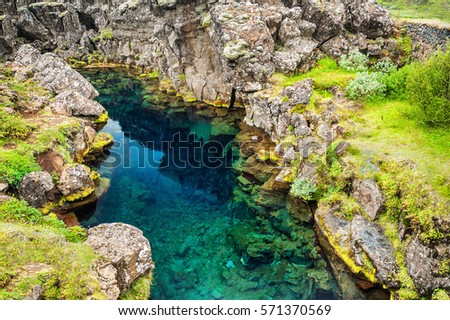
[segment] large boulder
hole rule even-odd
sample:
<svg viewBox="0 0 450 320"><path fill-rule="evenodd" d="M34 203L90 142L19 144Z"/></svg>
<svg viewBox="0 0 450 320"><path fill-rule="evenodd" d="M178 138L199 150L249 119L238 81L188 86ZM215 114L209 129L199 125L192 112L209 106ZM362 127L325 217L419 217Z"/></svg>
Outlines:
<svg viewBox="0 0 450 320"><path fill-rule="evenodd" d="M399 283L395 280L395 276L399 270L398 266L395 260L395 253L392 245L388 238L384 234L381 228L374 223L369 221L363 217L358 215L353 220L351 226L352 244L357 264L364 265L363 257L360 255L363 251L369 258L376 270L376 276L379 282L385 284L392 288L396 288Z"/></svg>
<svg viewBox="0 0 450 320"><path fill-rule="evenodd" d="M384 197L374 180L363 180L355 179L352 184L353 188L352 195L356 200L362 207L371 219L371 220L375 220L384 208Z"/></svg>
<svg viewBox="0 0 450 320"><path fill-rule="evenodd" d="M347 25L350 31L362 33L371 39L387 36L392 33L394 27L394 23L390 16L388 11L375 2L369 2L361 3L357 1L348 6Z"/></svg>
<svg viewBox="0 0 450 320"><path fill-rule="evenodd" d="M87 98L81 94L77 91L71 90L66 90L56 96L54 100L50 106L54 112L61 115L70 116L78 116L97 117L106 112L102 105L95 101Z"/></svg>
<svg viewBox="0 0 450 320"><path fill-rule="evenodd" d="M448 251L448 245L435 252L428 246L423 245L417 236L409 243L406 252L406 264L407 270L413 280L417 290L421 294L431 294L435 288L443 288L450 291L450 276L444 273L440 274L439 271L442 265L442 260L438 259L440 251L443 252Z"/></svg>
<svg viewBox="0 0 450 320"><path fill-rule="evenodd" d="M19 193L21 198L27 201L30 205L38 208L42 206L49 201L48 197L51 191L54 187L53 179L51 175L47 172L43 171L33 172L26 175L22 180L19 187Z"/></svg>
<svg viewBox="0 0 450 320"><path fill-rule="evenodd" d="M334 251L355 275L362 275L368 280L373 283L379 283L390 288L398 288L398 283L395 278L399 270L398 266L395 260L395 252L389 240L383 233L381 227L374 223L359 215L355 216L352 221L345 219L340 211L339 206L329 207L320 205L315 214L315 218L316 226L320 236L327 240L334 250Z"/></svg>
<svg viewBox="0 0 450 320"><path fill-rule="evenodd" d="M88 230L88 236L86 244L92 247L95 252L110 261L116 270L115 275L119 291L125 290L138 278L148 273L153 271L154 267L149 241L144 237L142 231L130 225L119 223L112 223L110 224L103 224ZM109 275L107 277L110 289L113 294L119 292L111 288L114 286L114 279L111 278L115 271L104 265L103 273Z"/></svg>
<svg viewBox="0 0 450 320"><path fill-rule="evenodd" d="M86 166L79 164L70 164L64 166L57 186L60 191L66 198L75 200L79 199L84 198L91 194L94 190L95 185L90 176L90 170Z"/></svg>
<svg viewBox="0 0 450 320"><path fill-rule="evenodd" d="M52 53L46 53L42 55L30 45L23 45L18 50L14 62L19 65L25 67L34 74L34 79L42 86L54 94L59 94L70 89L76 91L81 95L88 99L92 99L98 96L98 93L94 87L80 74L74 70L62 59Z"/></svg>

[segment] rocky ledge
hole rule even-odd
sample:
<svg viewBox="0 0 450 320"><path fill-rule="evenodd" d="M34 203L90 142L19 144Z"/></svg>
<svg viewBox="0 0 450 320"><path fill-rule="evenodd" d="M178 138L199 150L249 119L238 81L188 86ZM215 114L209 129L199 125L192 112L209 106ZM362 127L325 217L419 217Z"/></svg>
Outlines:
<svg viewBox="0 0 450 320"><path fill-rule="evenodd" d="M32 259L24 258L26 265L13 267L6 274L6 280L0 284L0 289L4 288L17 294L16 299L28 294L27 299L93 299L148 298L153 267L150 244L141 231L132 226L118 223L98 226L87 231L79 226L75 215L72 211L93 202L102 195L108 186L108 181L83 163L93 159L112 143L112 137L106 133L96 134L108 118L105 109L93 99L99 95L92 85L62 59L52 53L42 54L31 45L22 45L17 51L13 61L1 65L0 87L2 108L0 112L3 121L0 153L1 173L0 226L1 243L6 246L11 245L9 238L17 238L24 250L32 252L41 250L40 246L45 247L42 259L45 263L36 264ZM23 280L35 279L41 284L33 286L30 293L14 287ZM56 282L66 277L70 278L78 273L81 283L71 284L67 290ZM60 261L56 263L46 255L58 255ZM41 242L37 247L32 241L32 237L38 237ZM61 264L69 274L59 275ZM134 288L137 283L143 283L139 290ZM35 234L34 225L41 233ZM57 219L56 213L65 224ZM13 126L7 126L13 120Z"/></svg>

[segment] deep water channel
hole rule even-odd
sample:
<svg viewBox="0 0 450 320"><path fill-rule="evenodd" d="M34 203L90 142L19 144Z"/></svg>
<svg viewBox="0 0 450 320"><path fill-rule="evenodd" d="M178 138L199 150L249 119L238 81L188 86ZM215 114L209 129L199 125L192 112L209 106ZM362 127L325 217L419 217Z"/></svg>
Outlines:
<svg viewBox="0 0 450 320"><path fill-rule="evenodd" d="M237 154L233 150L232 143L238 131L239 120L243 117L243 110L222 111L195 104L186 105L175 98L161 95L157 90L157 80L143 81L125 71L92 69L81 72L101 92L98 100L108 111L110 119L102 131L113 135L115 143L103 160L93 165L102 175L110 180L110 188L98 201L95 208L84 214L83 225L91 227L101 223L122 222L131 224L141 229L150 242L156 267L151 292L151 299L306 299L335 298L337 289L324 261L311 263L307 258L292 258L301 255L312 255L303 248L314 248L314 234L311 228L304 228L299 231L303 240L289 248L277 250L283 254L264 256L265 249L261 249L262 254L261 265L250 264L238 249L240 237L275 248L279 236L284 246L296 242L276 231L259 232L265 222L257 221L247 205L234 203L236 196L236 172L231 168Z"/></svg>

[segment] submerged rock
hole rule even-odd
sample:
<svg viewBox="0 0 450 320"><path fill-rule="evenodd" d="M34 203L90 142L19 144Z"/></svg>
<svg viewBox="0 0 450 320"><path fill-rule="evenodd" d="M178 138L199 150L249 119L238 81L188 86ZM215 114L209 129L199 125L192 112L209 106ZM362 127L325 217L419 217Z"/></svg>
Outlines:
<svg viewBox="0 0 450 320"><path fill-rule="evenodd" d="M134 281L140 277L148 273L153 271L154 267L149 241L144 237L142 231L133 226L121 223L113 223L109 224L103 224L88 230L88 237L86 243L99 255L107 259L108 262L99 266L100 281L107 290L108 295L112 298L117 298L119 293L129 288Z"/></svg>

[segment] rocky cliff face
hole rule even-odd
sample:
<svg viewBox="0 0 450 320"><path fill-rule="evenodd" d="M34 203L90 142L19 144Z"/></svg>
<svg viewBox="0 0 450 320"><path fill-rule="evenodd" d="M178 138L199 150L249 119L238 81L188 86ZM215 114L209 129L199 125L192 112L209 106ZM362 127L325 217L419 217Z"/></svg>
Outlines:
<svg viewBox="0 0 450 320"><path fill-rule="evenodd" d="M32 42L43 50L56 50L61 57L83 60L99 59L155 69L170 80L173 87L181 93L192 92L198 100L221 105L232 104L243 95L263 89L274 71L291 72L300 69L307 69L323 53L339 55L354 47L367 47L367 40L388 36L393 31L393 23L386 10L372 2L317 3L313 1L257 1L253 3L234 1L174 1L64 1L54 2L16 1L6 9L7 13L2 20L2 33L0 42L4 53L12 53L23 41Z"/></svg>

